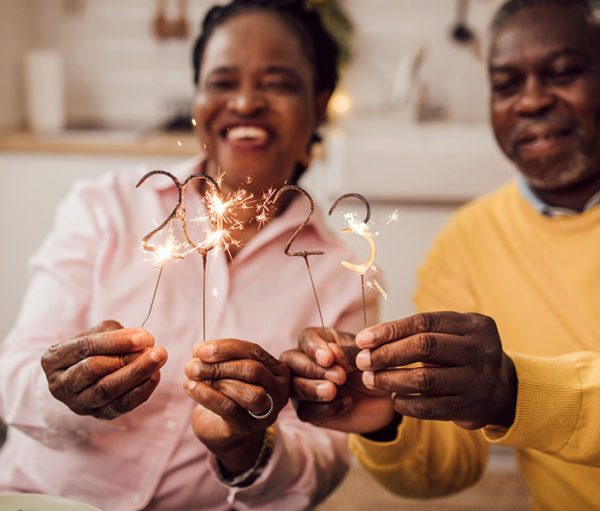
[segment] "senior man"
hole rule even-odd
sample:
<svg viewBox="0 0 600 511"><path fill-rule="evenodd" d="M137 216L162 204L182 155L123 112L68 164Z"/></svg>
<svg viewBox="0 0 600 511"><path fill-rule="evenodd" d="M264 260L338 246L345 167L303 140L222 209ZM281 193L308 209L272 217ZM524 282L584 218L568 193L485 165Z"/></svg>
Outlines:
<svg viewBox="0 0 600 511"><path fill-rule="evenodd" d="M316 329L303 332L299 350L283 356L295 373L294 388L300 417L323 426L359 433L351 436L351 446L361 463L392 491L405 495L426 497L450 493L475 482L486 463L489 442L517 448L520 467L530 489L535 510L600 510L600 206L600 4L595 0L510 0L502 5L492 24L492 38L488 62L491 88L491 120L498 145L519 171L519 179L461 208L437 238L419 272L415 302L421 314L366 329L355 337L332 332L327 345Z"/></svg>

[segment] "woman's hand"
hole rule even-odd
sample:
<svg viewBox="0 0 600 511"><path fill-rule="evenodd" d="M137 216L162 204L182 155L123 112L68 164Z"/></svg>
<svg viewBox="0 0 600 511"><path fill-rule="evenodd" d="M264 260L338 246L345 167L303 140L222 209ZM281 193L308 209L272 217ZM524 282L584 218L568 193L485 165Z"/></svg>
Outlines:
<svg viewBox="0 0 600 511"><path fill-rule="evenodd" d="M88 415L104 419L113 419L134 409L147 400L157 386L160 379L160 369L167 360L167 352L161 347L153 347L154 339L149 333L141 329L125 329L116 321L105 321L73 338L51 346L42 356L41 364L47 378L51 394L78 415Z"/></svg>
<svg viewBox="0 0 600 511"><path fill-rule="evenodd" d="M346 432L369 433L383 428L396 419L390 393L367 389L362 382L362 373L356 369L355 358L359 351L354 341L354 335L327 329L327 342L323 338L322 329L308 328L301 333L299 339L299 349L284 352L280 358L289 365L292 372L291 394L300 419L321 426Z"/></svg>
<svg viewBox="0 0 600 511"><path fill-rule="evenodd" d="M198 403L192 418L192 426L195 434L217 457L222 465L230 475L238 475L252 466L259 452L264 430L273 423L289 398L289 370L287 366L273 357L258 345L250 342L233 339L222 339L198 343L193 350L194 358L186 365L185 373L188 378L184 384L185 392Z"/></svg>

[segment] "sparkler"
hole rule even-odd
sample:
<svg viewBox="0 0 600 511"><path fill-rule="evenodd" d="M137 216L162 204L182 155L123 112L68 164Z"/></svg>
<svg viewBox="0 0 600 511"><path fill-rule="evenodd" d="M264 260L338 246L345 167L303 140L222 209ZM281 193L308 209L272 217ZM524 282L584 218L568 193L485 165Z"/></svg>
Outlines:
<svg viewBox="0 0 600 511"><path fill-rule="evenodd" d="M185 217L184 194L181 192L180 206L180 210L183 211L183 227L184 235L189 245L202 256L203 272L202 302L203 310L202 316L203 326L203 341L207 340L206 339L206 265L208 252L220 244L226 235L224 227L224 216L227 210L222 200L220 188L216 181L212 177L202 174L191 174L184 182L182 186L182 191L192 181L196 179L202 180L209 184L213 191L204 195L206 205L210 215L215 221L217 229L210 233L204 241L200 243L194 243L191 239L189 235L187 222Z"/></svg>
<svg viewBox="0 0 600 511"><path fill-rule="evenodd" d="M226 234L223 224L223 218L226 210L221 199L221 193L218 185L213 178L202 174L192 174L181 184L175 175L161 170L154 170L144 175L136 185L137 188L151 176L156 175L165 175L173 181L178 191L178 199L175 207L166 219L157 227L142 238L142 249L155 254L155 260L160 263L160 269L148 313L142 324L142 329L150 316L166 260L173 259L183 259L190 251L196 251L201 254L203 262L203 340L206 339L205 327L206 323L206 292L205 288L206 280L206 261L208 252L220 243ZM213 193L204 195L206 205L211 215L215 219L217 228L212 232L203 243L196 243L190 239L185 207L185 187L196 178L207 182L213 189ZM180 252L181 246L172 237L168 238L166 243L160 246L154 246L149 243L151 239L165 228L175 219L181 220L185 238L191 249L185 252Z"/></svg>
<svg viewBox="0 0 600 511"><path fill-rule="evenodd" d="M347 227L340 231L342 234L349 233L354 233L363 237L368 241L370 248L370 256L363 264L354 264L347 261L341 261L342 266L359 274L361 279L361 284L363 304L363 314L365 327L367 325L365 287L365 280L364 275L375 260L376 252L376 247L373 238L369 232L367 224L370 219L370 204L364 196L354 193L349 193L339 197L331 207L328 214L331 216L339 203L348 198L354 198L358 199L364 203L366 207L366 215L363 222L358 222L352 213L345 215Z"/></svg>
<svg viewBox="0 0 600 511"><path fill-rule="evenodd" d="M313 279L308 257L312 255L323 255L325 251L306 251L306 250L290 253L289 251L292 244L300 233L308 223L314 211L314 203L312 197L303 189L294 185L286 185L279 189L272 202L276 203L283 194L288 191L293 190L300 192L308 199L310 206L310 212L304 221L297 229L287 242L284 248L284 252L286 255L291 257L298 256L303 258L306 264L319 314L323 333L323 339L327 340L324 322L321 308Z"/></svg>
<svg viewBox="0 0 600 511"><path fill-rule="evenodd" d="M176 242L172 236L167 239L166 243L160 246L151 245L149 242L153 237L169 225L176 218L182 219L185 223L185 210L182 211L183 194L183 190L182 186L176 177L168 172L160 170L154 170L144 175L137 184L136 188L140 187L148 178L154 175L164 175L170 178L176 185L178 192L178 201L175 207L166 219L157 227L142 238L142 249L153 254L154 254L153 261L161 266L160 268L148 312L140 327L144 327L151 314L160 281L165 264L170 259L183 259L186 254L179 251L182 247Z"/></svg>

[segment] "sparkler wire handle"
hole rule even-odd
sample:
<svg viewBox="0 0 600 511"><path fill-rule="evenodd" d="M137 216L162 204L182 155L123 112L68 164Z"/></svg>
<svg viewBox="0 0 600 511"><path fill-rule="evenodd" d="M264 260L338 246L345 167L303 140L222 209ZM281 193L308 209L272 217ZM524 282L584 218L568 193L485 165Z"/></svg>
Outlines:
<svg viewBox="0 0 600 511"><path fill-rule="evenodd" d="M160 249L153 245L149 244L150 239L165 228L170 222L177 218L182 219L185 226L184 210L182 213L183 193L183 188L177 177L167 171L159 170L154 170L147 173L140 179L136 185L137 189L150 177L154 175L164 175L170 178L174 183L178 191L178 200L176 205L167 218L156 228L147 234L142 239L142 247L145 251L152 252L156 252ZM182 259L186 256L175 253L170 256L176 259Z"/></svg>
<svg viewBox="0 0 600 511"><path fill-rule="evenodd" d="M314 212L314 202L311 196L303 189L295 185L287 185L279 189L273 200L275 204L285 192L292 190L302 193L308 200L310 205L310 212L304 221L297 229L287 242L284 248L284 253L288 256L297 256L306 257L310 255L323 255L324 251L302 251L290 253L289 251L292 244L300 233L308 223Z"/></svg>

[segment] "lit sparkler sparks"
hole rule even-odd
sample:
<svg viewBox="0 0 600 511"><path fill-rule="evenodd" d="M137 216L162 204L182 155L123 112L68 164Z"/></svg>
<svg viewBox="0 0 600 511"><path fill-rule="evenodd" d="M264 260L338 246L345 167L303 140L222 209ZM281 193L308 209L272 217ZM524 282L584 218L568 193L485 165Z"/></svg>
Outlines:
<svg viewBox="0 0 600 511"><path fill-rule="evenodd" d="M355 198L360 200L366 205L366 215L363 222L356 221L356 215L352 213L348 213L344 215L347 227L340 231L342 234L349 233L354 233L363 237L368 241L370 248L370 256L363 264L354 264L347 261L342 261L341 264L346 268L356 272L360 275L363 304L364 325L367 326L365 288L365 274L374 262L376 254L376 247L372 236L368 229L367 223L370 219L370 204L364 196L354 193L349 193L339 197L331 207L328 214L331 215L339 203L348 198Z"/></svg>
<svg viewBox="0 0 600 511"><path fill-rule="evenodd" d="M296 256L303 257L306 264L319 314L323 333L323 339L327 340L326 332L322 312L311 271L308 256L313 255L323 255L325 251L306 251L306 250L290 253L289 251L292 244L300 233L308 223L314 211L314 202L311 196L303 189L295 185L286 185L279 189L272 202L276 203L283 194L288 191L293 190L300 192L308 199L310 206L310 212L304 221L289 239L284 248L284 253L288 256Z"/></svg>
<svg viewBox="0 0 600 511"><path fill-rule="evenodd" d="M388 215L388 218L386 222L386 225L391 223L394 222L398 221L399 217L399 210L397 209Z"/></svg>

